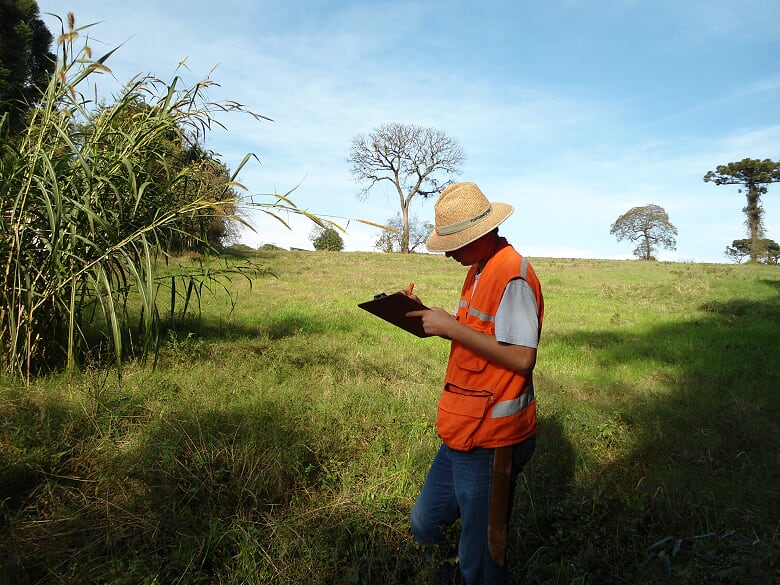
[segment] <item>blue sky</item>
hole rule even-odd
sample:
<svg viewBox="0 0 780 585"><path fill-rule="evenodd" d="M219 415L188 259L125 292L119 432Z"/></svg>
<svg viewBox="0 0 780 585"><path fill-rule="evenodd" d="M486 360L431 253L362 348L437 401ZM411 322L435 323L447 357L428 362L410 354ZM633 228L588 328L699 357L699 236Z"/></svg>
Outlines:
<svg viewBox="0 0 780 585"><path fill-rule="evenodd" d="M703 183L702 176L718 165L748 157L780 159L780 7L778 0L636 0L392 1L212 0L170 1L38 0L41 13L75 14L77 26L94 22L89 43L96 55L122 45L107 63L118 83L148 72L170 81L185 57L187 70L177 71L191 84L210 75L220 86L209 91L212 100L232 99L274 120L262 123L234 113L220 118L226 129L211 133L205 143L232 169L251 151L261 160L245 168L239 178L250 194L283 193L299 185L292 198L299 206L315 213L384 223L399 210L396 194L378 188L367 201L359 200L347 159L352 138L385 123L396 122L438 128L459 141L467 158L458 179L475 181L490 199L514 204L516 212L500 229L523 254L536 257L631 258L632 246L609 235L610 225L630 207L652 203L662 206L679 232L676 251L660 251L660 260L726 262L723 251L732 240L745 237L744 196L736 187ZM309 222L292 218L293 231L260 214L251 218L257 233L246 232L242 240L253 247L265 243L311 249ZM350 220L344 238L346 250L372 250L378 229ZM780 242L780 184L775 184L763 198L767 236ZM411 211L422 221L433 221L433 200L418 200ZM107 75L100 83L99 92L107 96L118 87ZM57 36L60 23L44 14L49 29Z"/></svg>

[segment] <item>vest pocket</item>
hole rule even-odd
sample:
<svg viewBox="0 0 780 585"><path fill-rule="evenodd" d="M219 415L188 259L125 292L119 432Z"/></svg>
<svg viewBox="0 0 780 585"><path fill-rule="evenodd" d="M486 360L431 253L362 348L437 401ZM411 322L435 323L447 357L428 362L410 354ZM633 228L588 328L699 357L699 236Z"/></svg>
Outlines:
<svg viewBox="0 0 780 585"><path fill-rule="evenodd" d="M461 370L464 370L470 373L480 373L486 368L488 361L484 358L474 353L462 346L458 345L453 349L450 367L454 367Z"/></svg>
<svg viewBox="0 0 780 585"><path fill-rule="evenodd" d="M492 401L492 394L485 390L470 390L458 387L448 383L445 387L439 402L436 423L438 433L443 442L453 449L466 451L474 447L474 436L486 414Z"/></svg>

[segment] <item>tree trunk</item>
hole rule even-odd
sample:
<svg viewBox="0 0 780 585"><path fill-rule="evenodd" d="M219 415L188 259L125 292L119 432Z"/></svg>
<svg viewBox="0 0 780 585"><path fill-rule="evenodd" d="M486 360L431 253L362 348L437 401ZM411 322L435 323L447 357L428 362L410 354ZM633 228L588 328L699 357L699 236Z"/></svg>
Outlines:
<svg viewBox="0 0 780 585"><path fill-rule="evenodd" d="M761 216L761 211L759 203L759 199L760 195L754 183L751 181L748 186L746 195L747 199L747 205L745 210L748 220L748 226L750 238L750 258L751 262L756 262L759 254L759 242L762 235Z"/></svg>
<svg viewBox="0 0 780 585"><path fill-rule="evenodd" d="M643 231L644 247L644 260L649 261L651 258L652 253L652 249L650 239L650 234L647 229Z"/></svg>
<svg viewBox="0 0 780 585"><path fill-rule="evenodd" d="M408 202L403 202L401 208L402 206L402 225L403 223L402 232L400 252L406 254L410 254L409 245L409 223Z"/></svg>

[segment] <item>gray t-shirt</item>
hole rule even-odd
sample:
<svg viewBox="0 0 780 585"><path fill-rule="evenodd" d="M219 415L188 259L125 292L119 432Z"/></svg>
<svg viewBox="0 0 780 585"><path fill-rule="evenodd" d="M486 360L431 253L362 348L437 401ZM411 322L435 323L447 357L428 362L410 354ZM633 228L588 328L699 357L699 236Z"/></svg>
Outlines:
<svg viewBox="0 0 780 585"><path fill-rule="evenodd" d="M537 349L539 340L538 309L535 296L533 291L526 281L519 277L510 281L505 290L496 315L495 324L496 338L499 342L528 347ZM478 274L474 287L476 288L479 278Z"/></svg>

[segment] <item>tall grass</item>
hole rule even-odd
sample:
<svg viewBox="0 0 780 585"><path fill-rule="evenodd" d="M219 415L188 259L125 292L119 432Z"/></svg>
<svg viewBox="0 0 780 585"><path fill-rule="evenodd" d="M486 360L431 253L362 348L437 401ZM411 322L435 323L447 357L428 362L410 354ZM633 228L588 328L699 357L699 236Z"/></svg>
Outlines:
<svg viewBox="0 0 780 585"><path fill-rule="evenodd" d="M415 338L359 310L355 305L377 292L402 289L410 280L427 304L453 308L464 273L461 266L440 256L275 251L256 258L277 274L253 283L237 279L228 290L204 297L201 320L169 332L154 371L129 362L121 383L101 367L82 372L70 385L59 375L39 379L26 388L7 383L0 394L0 520L5 537L0 543L0 582L30 583L432 583L408 534L408 515L438 443L432 423L449 346L443 340ZM537 370L540 430L537 452L521 477L510 539L510 564L515 584L770 583L777 580L780 556L777 453L780 274L775 267L538 259L533 261L545 288L547 315Z"/></svg>
<svg viewBox="0 0 780 585"><path fill-rule="evenodd" d="M204 272L197 266L174 279L158 279L157 265L174 241L200 242L208 247L207 231L211 218L243 223L236 204L234 188L244 188L233 179L252 156L247 154L231 176L207 177L199 166L176 161L172 153L181 152L186 144L193 144L218 122L217 115L233 110L263 119L236 102L210 102L207 92L214 82L207 79L187 88L177 76L170 84L149 76L131 79L109 103L98 97L84 97L94 76L111 73L106 64L113 51L95 59L88 44L78 51L73 47L84 27L76 28L71 14L58 41L59 64L43 97L30 114L26 131L19 137L0 130L0 323L0 363L4 372L31 381L31 376L64 366L71 372L83 361L113 359L118 369L127 355L149 357L159 346L161 322L177 312L185 314L196 304L198 291L219 281L214 272ZM256 205L281 221L279 210L303 213L285 196L275 196L273 202ZM128 294L137 295L128 312ZM244 276L252 276L254 268L245 266Z"/></svg>

